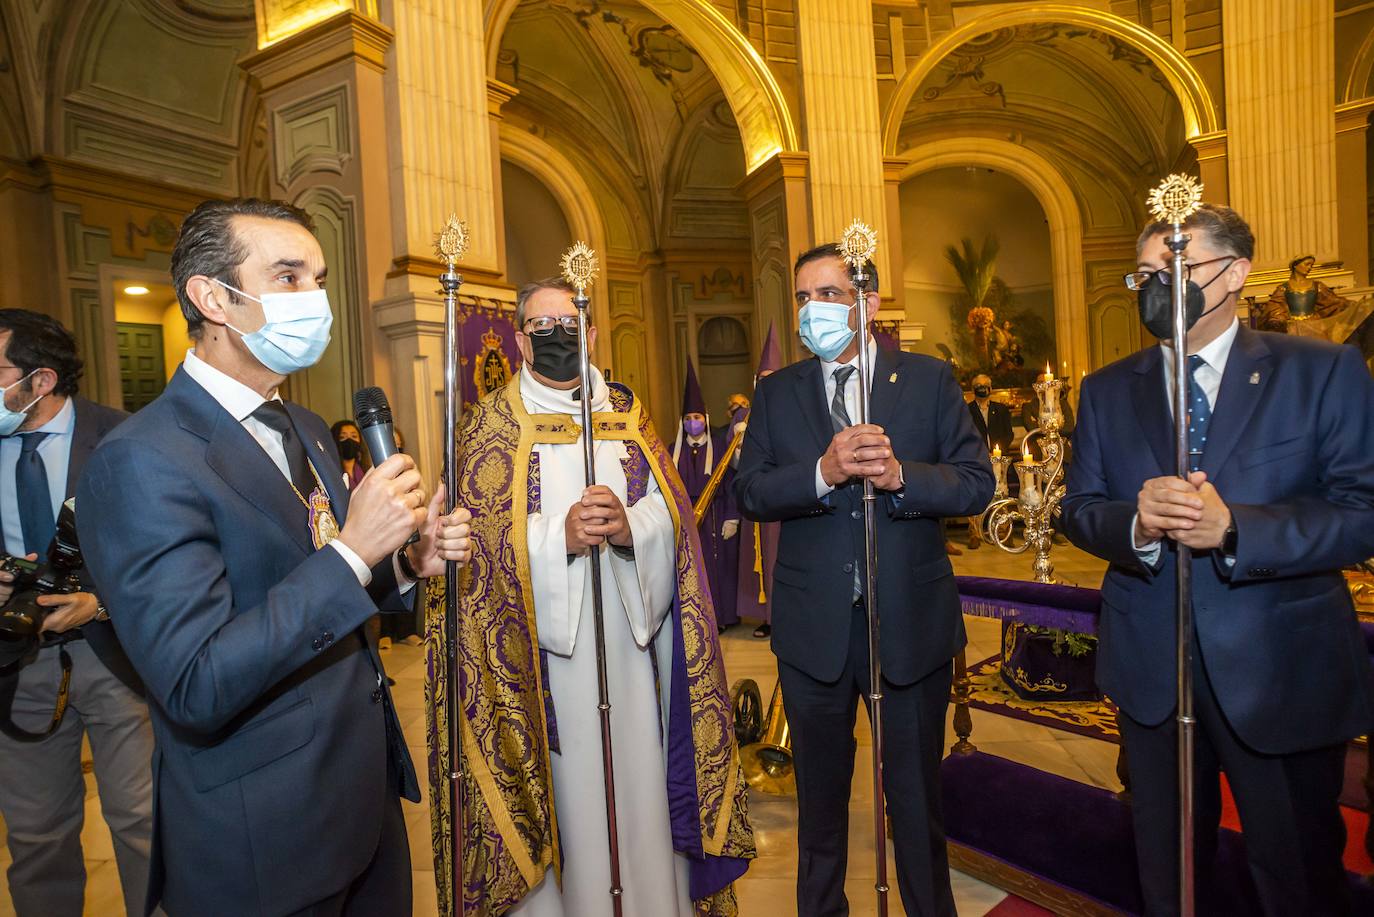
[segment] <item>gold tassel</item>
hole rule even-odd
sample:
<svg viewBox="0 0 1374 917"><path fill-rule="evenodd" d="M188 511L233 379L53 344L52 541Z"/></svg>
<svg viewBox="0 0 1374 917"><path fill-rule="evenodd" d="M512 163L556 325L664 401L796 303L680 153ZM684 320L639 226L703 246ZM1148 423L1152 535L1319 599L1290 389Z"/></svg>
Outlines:
<svg viewBox="0 0 1374 917"><path fill-rule="evenodd" d="M760 605L766 604L767 598L765 591L765 583L762 566L763 562L761 540L761 524L756 522L753 526L755 558L753 569L759 577L759 590L758 601Z"/></svg>

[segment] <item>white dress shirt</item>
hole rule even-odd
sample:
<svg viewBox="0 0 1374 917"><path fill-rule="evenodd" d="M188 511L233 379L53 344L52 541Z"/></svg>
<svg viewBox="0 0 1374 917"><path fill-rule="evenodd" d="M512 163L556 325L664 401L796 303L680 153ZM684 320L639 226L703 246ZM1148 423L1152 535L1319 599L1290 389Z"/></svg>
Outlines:
<svg viewBox="0 0 1374 917"><path fill-rule="evenodd" d="M49 434L36 448L44 463L53 510L53 518L56 519L65 496L71 448L75 424L75 413L72 399L66 398L63 405L52 419L32 432ZM17 463L22 451L23 434L17 433L0 439L0 522L3 526L4 550L15 557L26 557L17 495L16 476Z"/></svg>
<svg viewBox="0 0 1374 917"><path fill-rule="evenodd" d="M852 366L856 370L849 375L846 381L844 396L845 409L853 425L859 423L859 386L858 355L857 350L855 356L844 364L837 361L821 361L821 365L824 385L826 415L828 420L831 405L835 396L836 382L833 373L842 366ZM835 489L826 483L821 472L821 462L818 458L815 470L815 482L817 499L823 498ZM876 340L870 335L868 339L868 353L871 368L876 365L877 347ZM875 380L870 378L870 393Z"/></svg>
<svg viewBox="0 0 1374 917"><path fill-rule="evenodd" d="M1203 361L1192 374L1207 399L1210 410L1214 410L1227 361L1239 329L1238 319L1233 321L1229 328L1196 353ZM1160 343L1164 368L1166 400L1170 417L1173 417L1174 369L1174 348ZM1162 550L1162 541L1157 539L1142 545L1135 544L1134 535L1138 513L1131 519L1132 542L1138 557L1151 568L1157 564ZM1234 558L1225 558L1229 562L1234 563Z"/></svg>
<svg viewBox="0 0 1374 917"><path fill-rule="evenodd" d="M257 442L286 479L290 481L290 472L281 434L252 416L257 409L268 400L282 400L274 391L271 399L265 399L253 389L200 359L190 350L186 355L183 366L188 375L211 395ZM326 545L338 551L364 587L371 582L372 574L365 562L350 548L337 538ZM415 584L401 572L397 561L393 558L398 584L403 592ZM316 470L322 478L332 472Z"/></svg>

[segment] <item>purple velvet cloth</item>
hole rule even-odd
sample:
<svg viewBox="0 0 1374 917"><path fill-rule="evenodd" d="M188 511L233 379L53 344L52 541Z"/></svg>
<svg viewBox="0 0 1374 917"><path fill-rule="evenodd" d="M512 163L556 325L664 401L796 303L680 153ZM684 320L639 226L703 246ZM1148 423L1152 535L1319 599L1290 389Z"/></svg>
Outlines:
<svg viewBox="0 0 1374 917"><path fill-rule="evenodd" d="M1100 609L1100 592L1094 589L983 577L956 576L963 614L1004 620L1013 619L1022 623L1072 631L1077 633L1096 634Z"/></svg>
<svg viewBox="0 0 1374 917"><path fill-rule="evenodd" d="M1142 899L1136 868L1130 808L1110 792L987 754L947 757L941 765L945 826L948 839L1127 913L1141 913ZM1238 832L1222 829L1210 888L1199 892L1199 914L1253 914L1261 912L1245 860L1243 838ZM1353 914L1374 914L1374 887L1348 872Z"/></svg>

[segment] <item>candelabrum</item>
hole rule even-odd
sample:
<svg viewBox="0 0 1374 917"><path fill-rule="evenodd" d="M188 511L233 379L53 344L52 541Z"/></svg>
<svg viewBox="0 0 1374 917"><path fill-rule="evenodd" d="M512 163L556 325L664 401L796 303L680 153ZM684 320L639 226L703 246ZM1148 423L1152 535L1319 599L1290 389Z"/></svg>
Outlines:
<svg viewBox="0 0 1374 917"><path fill-rule="evenodd" d="M987 540L1002 550L1015 554L1034 551L1033 573L1037 582L1054 584L1053 565L1050 559L1055 520L1059 517L1063 494L1064 442L1061 434L1063 419L1059 401L1063 383L1048 372L1033 386L1039 401L1038 426L1024 436L1020 462L1001 454L1000 448L994 449L991 459L996 477L995 497L980 518L979 524ZM1016 497L1009 496L1007 471L1008 464L1014 468L1020 486ZM1037 460L1032 449L1034 443L1041 457ZM1021 523L1021 537L1017 540L1017 523Z"/></svg>

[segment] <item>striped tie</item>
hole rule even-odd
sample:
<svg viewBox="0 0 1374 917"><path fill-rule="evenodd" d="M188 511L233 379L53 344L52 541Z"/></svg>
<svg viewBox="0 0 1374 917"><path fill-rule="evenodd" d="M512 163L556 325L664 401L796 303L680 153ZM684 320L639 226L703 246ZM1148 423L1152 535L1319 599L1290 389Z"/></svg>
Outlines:
<svg viewBox="0 0 1374 917"><path fill-rule="evenodd" d="M1205 448L1207 433L1212 411L1205 394L1197 380L1195 374L1198 368L1207 364L1201 355L1189 355L1189 379L1188 410L1189 432L1189 459L1190 471L1200 471L1201 461Z"/></svg>
<svg viewBox="0 0 1374 917"><path fill-rule="evenodd" d="M835 389L830 408L830 413L834 432L838 432L852 425L846 406L845 395L846 386L849 379L856 370L854 366L840 366L832 374L835 384Z"/></svg>

